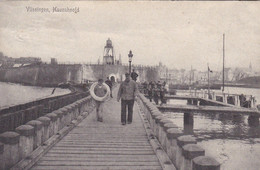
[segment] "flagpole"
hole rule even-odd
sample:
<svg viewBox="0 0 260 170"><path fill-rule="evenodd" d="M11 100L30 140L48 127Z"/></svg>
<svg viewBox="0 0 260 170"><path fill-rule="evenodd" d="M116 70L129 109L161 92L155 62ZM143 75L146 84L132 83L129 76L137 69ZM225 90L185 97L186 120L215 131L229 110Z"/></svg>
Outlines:
<svg viewBox="0 0 260 170"><path fill-rule="evenodd" d="M224 75L224 68L225 54L225 34L223 34L223 85L222 92L224 92L224 85L225 87L224 80L225 76Z"/></svg>
<svg viewBox="0 0 260 170"><path fill-rule="evenodd" d="M210 95L210 85L209 72L210 72L209 68L209 64L207 62L208 70L208 99Z"/></svg>

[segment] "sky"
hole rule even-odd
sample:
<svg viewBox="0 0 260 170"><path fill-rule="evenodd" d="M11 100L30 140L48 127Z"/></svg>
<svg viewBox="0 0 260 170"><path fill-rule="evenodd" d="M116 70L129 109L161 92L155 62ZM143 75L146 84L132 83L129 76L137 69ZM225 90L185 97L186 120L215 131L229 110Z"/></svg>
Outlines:
<svg viewBox="0 0 260 170"><path fill-rule="evenodd" d="M187 69L193 68L199 70L207 70L207 62L212 70L222 70L223 43L223 33L225 33L225 59L226 67L248 67L251 61L254 70L260 71L260 2L160 2L117 2L113 1L107 2L75 2L71 1L63 2L52 1L38 2L23 2L0 2L0 50L6 55L10 57L25 57L29 56L42 58L43 61L50 61L51 58L57 58L58 62L96 62L100 56L102 60L105 43L108 38L112 40L117 58L121 53L123 63L127 63L129 50L133 51L133 64L152 65L156 65L161 62L170 68ZM52 8L56 6L59 7L79 7L79 13L52 13ZM26 7L50 8L51 13L27 12Z"/></svg>

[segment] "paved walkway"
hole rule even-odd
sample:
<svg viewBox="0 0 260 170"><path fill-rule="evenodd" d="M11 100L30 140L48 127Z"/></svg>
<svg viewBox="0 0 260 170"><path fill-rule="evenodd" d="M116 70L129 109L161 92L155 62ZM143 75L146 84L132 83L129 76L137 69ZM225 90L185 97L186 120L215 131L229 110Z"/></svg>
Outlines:
<svg viewBox="0 0 260 170"><path fill-rule="evenodd" d="M102 123L96 121L96 112L94 111L76 127L70 132L41 158L32 169L36 170L40 169L43 170L56 169L54 170L63 169L89 169L93 170L100 169L145 169L149 170L158 169L162 169L158 159L153 150L150 144L141 119L137 103L134 106L133 123L125 125L126 126L121 125L120 112L120 103L115 100L118 87L114 92L113 96L115 97L105 103L103 121Z"/></svg>

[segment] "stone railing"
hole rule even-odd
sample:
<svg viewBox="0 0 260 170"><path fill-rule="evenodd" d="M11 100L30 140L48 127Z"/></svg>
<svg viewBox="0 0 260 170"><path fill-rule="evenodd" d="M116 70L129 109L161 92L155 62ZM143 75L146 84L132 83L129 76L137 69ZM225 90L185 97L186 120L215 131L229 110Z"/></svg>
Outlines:
<svg viewBox="0 0 260 170"><path fill-rule="evenodd" d="M42 99L14 106L11 106L7 108L0 110L0 133L2 133L6 131L10 131L14 130L19 126L25 124L29 121L36 119L39 117L43 116L46 114L70 104L77 100L81 99L84 97L88 96L89 94L88 92L84 93L80 93L74 92L69 94Z"/></svg>
<svg viewBox="0 0 260 170"><path fill-rule="evenodd" d="M150 124L151 129L155 137L157 138L165 152L166 152L172 162L178 170L199 170L203 169L214 170L220 170L220 163L213 158L205 155L205 150L198 145L195 137L191 135L186 135L171 121L162 114L155 105L150 102L143 94L139 94L137 101L142 111L146 117Z"/></svg>
<svg viewBox="0 0 260 170"><path fill-rule="evenodd" d="M0 169L6 170L11 168L14 169L27 169L34 164L34 160L47 149L54 145L54 144L66 134L81 121L94 109L95 105L92 98L89 96L76 101L70 104L59 109L46 114L36 119L37 120L32 120L23 125L21 125L14 130L16 131L7 131L1 134L0 135Z"/></svg>

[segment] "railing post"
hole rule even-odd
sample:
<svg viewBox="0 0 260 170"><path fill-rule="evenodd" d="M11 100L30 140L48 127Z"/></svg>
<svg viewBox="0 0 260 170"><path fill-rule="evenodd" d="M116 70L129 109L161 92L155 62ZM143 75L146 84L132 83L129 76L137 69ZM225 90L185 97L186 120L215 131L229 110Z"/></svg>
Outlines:
<svg viewBox="0 0 260 170"><path fill-rule="evenodd" d="M4 144L4 150L2 156L3 156L4 164L5 169L9 169L15 164L19 161L19 141L20 135L18 133L10 131L8 131L1 134L0 135L0 142Z"/></svg>
<svg viewBox="0 0 260 170"><path fill-rule="evenodd" d="M212 170L220 170L220 163L215 160L214 158L207 156L201 156L194 158L192 162L192 170L205 170L203 169Z"/></svg>
<svg viewBox="0 0 260 170"><path fill-rule="evenodd" d="M21 125L15 129L17 133L21 134L20 135L19 144L19 155L20 159L22 159L28 156L33 150L33 141L34 131L34 127L33 127L29 125Z"/></svg>
<svg viewBox="0 0 260 170"><path fill-rule="evenodd" d="M49 140L50 125L49 127L51 119L47 117L41 117L37 119L38 121L42 122L43 126L43 132L42 139L42 143L46 141L48 138Z"/></svg>
<svg viewBox="0 0 260 170"><path fill-rule="evenodd" d="M183 146L182 149L183 160L182 165L181 164L180 170L191 170L192 168L192 159L193 159L199 156L204 156L205 154L205 150L196 144L187 144Z"/></svg>
<svg viewBox="0 0 260 170"><path fill-rule="evenodd" d="M160 119L163 119L165 117L162 115L158 116L156 116L155 119L155 133L154 131L155 136L159 139L159 130L160 124L159 123Z"/></svg>
<svg viewBox="0 0 260 170"><path fill-rule="evenodd" d="M185 136L181 136L177 138L177 146L178 144L176 155L176 165L178 169L180 169L182 164L183 164L184 159L183 161L182 147L187 144L195 144L197 143L195 137L194 137L190 135L183 135Z"/></svg>
<svg viewBox="0 0 260 170"><path fill-rule="evenodd" d="M164 124L167 123L172 123L172 121L167 118L162 118L164 119L160 119L159 124L159 137L158 138L161 144L163 145L163 143L165 143L166 136L166 132L164 132Z"/></svg>
<svg viewBox="0 0 260 170"><path fill-rule="evenodd" d="M3 158L4 148L4 144L0 142L0 169L3 170L5 169L4 165L5 163L4 156Z"/></svg>
<svg viewBox="0 0 260 170"><path fill-rule="evenodd" d="M176 167L176 160L177 146L178 148L177 143L177 138L183 134L179 129L175 128L171 128L167 130L167 141L168 139L167 144L169 144L165 147L167 148L166 150L169 157Z"/></svg>
<svg viewBox="0 0 260 170"><path fill-rule="evenodd" d="M63 114L61 110L60 109L53 112L53 113L57 115L57 126L58 130L57 131L61 130L62 128L62 120Z"/></svg>
<svg viewBox="0 0 260 170"><path fill-rule="evenodd" d="M177 125L171 122L172 123L166 123L163 125L164 135L164 142L162 143L161 144L165 150L167 150L167 146L170 144L168 143L169 141L167 138L167 130L172 128L176 128L177 129L178 128Z"/></svg>
<svg viewBox="0 0 260 170"><path fill-rule="evenodd" d="M42 143L43 128L43 124L39 121L37 120L33 120L31 121L30 121L26 124L29 125L30 125L34 127L34 138L33 149L35 149L41 145Z"/></svg>
<svg viewBox="0 0 260 170"><path fill-rule="evenodd" d="M45 115L47 117L51 119L50 126L50 131L49 136L50 134L49 138L50 137L54 135L58 132L58 127L57 120L58 116L54 113L49 113Z"/></svg>

